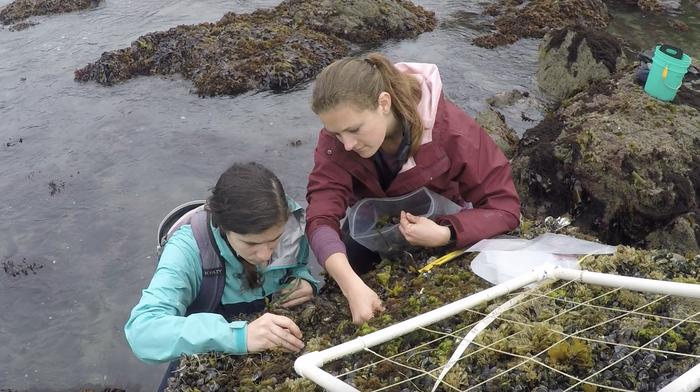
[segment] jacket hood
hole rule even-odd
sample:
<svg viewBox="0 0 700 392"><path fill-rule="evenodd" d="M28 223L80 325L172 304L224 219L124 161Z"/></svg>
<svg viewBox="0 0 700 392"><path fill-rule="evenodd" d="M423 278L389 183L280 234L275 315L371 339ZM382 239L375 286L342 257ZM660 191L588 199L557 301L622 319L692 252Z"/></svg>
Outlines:
<svg viewBox="0 0 700 392"><path fill-rule="evenodd" d="M438 69L435 64L419 63L398 63L394 65L398 70L414 77L418 80L421 86L422 92L421 100L418 106L418 111L424 125L422 145L432 140L432 130L434 125L437 112L438 104L442 91L442 83Z"/></svg>
<svg viewBox="0 0 700 392"><path fill-rule="evenodd" d="M421 99L418 105L418 112L424 126L421 144L425 144L432 141L432 132L437 113L438 105L442 92L442 83L438 69L435 64L421 63L405 63L396 63L395 66L398 70L414 77L420 82L422 92ZM415 161L411 156L402 168L401 172L408 170L415 166Z"/></svg>

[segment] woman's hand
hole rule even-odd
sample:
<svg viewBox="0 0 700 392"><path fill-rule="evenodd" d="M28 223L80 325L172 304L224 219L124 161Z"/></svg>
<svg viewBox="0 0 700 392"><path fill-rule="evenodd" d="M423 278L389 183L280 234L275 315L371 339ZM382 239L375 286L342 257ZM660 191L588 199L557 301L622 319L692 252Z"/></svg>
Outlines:
<svg viewBox="0 0 700 392"><path fill-rule="evenodd" d="M373 318L375 314L384 311L381 301L376 293L364 283L360 277L356 274L350 265L346 255L342 253L336 253L327 258L325 264L326 270L337 283L349 303L353 323L359 325Z"/></svg>
<svg viewBox="0 0 700 392"><path fill-rule="evenodd" d="M279 305L285 308L293 307L308 301L313 297L313 288L309 282L300 278L295 278L293 281L280 291L280 295L284 297L284 301Z"/></svg>
<svg viewBox="0 0 700 392"><path fill-rule="evenodd" d="M377 294L360 279L359 279L343 292L349 303L350 310L352 315L352 322L357 325L359 325L371 319L377 314L383 312L385 309Z"/></svg>
<svg viewBox="0 0 700 392"><path fill-rule="evenodd" d="M268 313L266 313L248 324L246 340L248 352L252 353L275 348L280 348L285 351L292 352L298 352L304 348L304 344L301 340L302 334L297 325L289 318Z"/></svg>
<svg viewBox="0 0 700 392"><path fill-rule="evenodd" d="M399 229L402 234L411 245L426 247L438 247L448 244L450 240L450 230L448 227L439 225L430 219L425 217L418 217L402 210L400 217Z"/></svg>

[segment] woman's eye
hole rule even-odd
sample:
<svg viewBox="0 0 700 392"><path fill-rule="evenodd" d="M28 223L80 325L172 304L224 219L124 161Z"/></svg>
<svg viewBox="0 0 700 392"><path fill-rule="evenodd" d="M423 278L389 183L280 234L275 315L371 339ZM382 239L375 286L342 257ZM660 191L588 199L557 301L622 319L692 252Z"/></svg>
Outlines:
<svg viewBox="0 0 700 392"><path fill-rule="evenodd" d="M356 129L351 129L346 132L350 133L357 133L359 130L359 128L354 128Z"/></svg>

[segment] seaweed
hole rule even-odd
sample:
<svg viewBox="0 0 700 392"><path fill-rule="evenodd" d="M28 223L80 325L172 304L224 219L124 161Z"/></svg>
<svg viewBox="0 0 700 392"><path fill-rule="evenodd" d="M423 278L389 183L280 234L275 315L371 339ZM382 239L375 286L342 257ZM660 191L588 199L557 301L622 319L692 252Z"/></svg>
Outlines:
<svg viewBox="0 0 700 392"><path fill-rule="evenodd" d="M437 390L443 391L476 387L483 391L520 390L550 391L579 385L575 389L587 391L601 390L598 385L641 391L658 390L694 364L694 358L686 355L700 355L700 331L697 322L676 325L678 321L700 312L700 301L559 281L544 285L517 306L506 312L477 337ZM395 260L386 260L362 278L383 298L386 311L360 327L351 324L342 293L332 282L307 305L282 313L295 320L304 332L307 352L318 351L372 332L487 288L488 284L469 271L470 255L423 273L417 272L433 254L423 251ZM327 363L323 368L360 390L372 390L393 385L389 390L430 390L436 374L451 355L460 337L506 298L479 306L362 352ZM294 355L275 351L240 357L213 353L187 357L169 387L170 391L188 390L289 391L322 390L307 380L297 378L293 370ZM582 263L585 268L603 272L697 283L700 279L700 256L687 257L658 250L648 251L621 246L616 254L586 257ZM552 226L538 220L518 234L525 236ZM575 233L574 227L560 227L563 232ZM578 383L562 373L569 374L582 381Z"/></svg>
<svg viewBox="0 0 700 392"><path fill-rule="evenodd" d="M178 26L167 31L150 33L136 39L130 47L104 53L97 61L75 71L74 76L77 81L93 81L108 86L142 75L162 75L181 74L192 81L200 96L235 95L251 90L287 91L310 80L331 62L348 54L352 44L375 45L385 40L414 37L423 32L433 30L437 22L433 13L404 0L393 0L340 2L329 0L285 0L275 8L258 10L249 14L227 13L218 22Z"/></svg>

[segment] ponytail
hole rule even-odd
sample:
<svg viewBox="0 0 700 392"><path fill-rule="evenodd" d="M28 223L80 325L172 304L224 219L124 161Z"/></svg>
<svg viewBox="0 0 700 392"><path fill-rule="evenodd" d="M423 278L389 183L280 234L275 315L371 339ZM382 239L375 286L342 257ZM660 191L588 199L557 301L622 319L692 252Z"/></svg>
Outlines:
<svg viewBox="0 0 700 392"><path fill-rule="evenodd" d="M405 122L409 126L411 138L410 145L410 155L414 156L421 142L424 127L418 112L417 107L421 99L421 87L417 80L409 75L401 72L385 57L378 53L370 53L365 59L353 58L347 58L339 60L326 67L317 78L312 97L312 110L317 114L336 108L339 104L351 104L362 110L372 110L377 108L379 95L383 92L387 92L391 96L393 113L399 123Z"/></svg>

